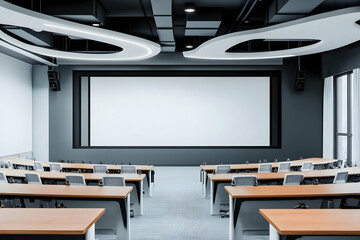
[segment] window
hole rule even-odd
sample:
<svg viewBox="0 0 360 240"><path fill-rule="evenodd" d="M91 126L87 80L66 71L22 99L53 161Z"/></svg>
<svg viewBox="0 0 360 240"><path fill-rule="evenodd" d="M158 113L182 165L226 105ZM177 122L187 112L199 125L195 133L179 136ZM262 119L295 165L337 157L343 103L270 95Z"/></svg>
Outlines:
<svg viewBox="0 0 360 240"><path fill-rule="evenodd" d="M335 113L334 126L335 130L334 141L335 145L334 152L335 158L345 160L348 164L352 164L352 158L351 154L352 150L352 117L353 91L353 72L349 72L335 77L334 92L334 107Z"/></svg>

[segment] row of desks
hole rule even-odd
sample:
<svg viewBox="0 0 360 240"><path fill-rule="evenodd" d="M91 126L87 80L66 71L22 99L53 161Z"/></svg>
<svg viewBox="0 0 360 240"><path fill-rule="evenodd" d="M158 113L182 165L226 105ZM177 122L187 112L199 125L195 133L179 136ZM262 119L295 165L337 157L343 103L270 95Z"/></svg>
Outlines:
<svg viewBox="0 0 360 240"><path fill-rule="evenodd" d="M145 177L145 174L116 174L116 176L121 176L125 177L125 181L128 186L133 186L134 190L131 195L130 201L133 205L134 215L143 215L143 181ZM79 174L83 175L88 185L92 185L99 186L99 182L101 181L103 176L108 176L108 174L81 173L61 172L45 172L37 171L44 184L48 183L53 184L59 184L65 185L65 179L66 175ZM25 177L25 173L30 171L29 170L11 169L6 169L2 168L0 171L3 171L8 178L10 177L16 179L15 183L18 178L22 182Z"/></svg>
<svg viewBox="0 0 360 240"><path fill-rule="evenodd" d="M133 187L118 187L80 186L48 185L9 184L5 183L0 183L0 199L6 199L19 198L25 201L35 201L40 199L55 200L60 204L64 205L68 208L106 208L102 218L98 220L96 229L115 231L117 240L123 239L128 240L130 239L130 202L128 198Z"/></svg>
<svg viewBox="0 0 360 240"><path fill-rule="evenodd" d="M329 168L329 166L333 165L339 161L336 159L311 158L310 158L299 160L291 160L291 168L296 169L302 166L303 163L311 161L316 169L324 169ZM210 182L209 178L210 174L214 173L217 165L200 165L201 170L201 174L202 188L204 197L210 197ZM260 163L252 163L250 164L232 164L230 165L232 173L233 172L245 173L249 172L256 173L258 169ZM274 171L276 171L280 162L273 162L272 165Z"/></svg>
<svg viewBox="0 0 360 240"><path fill-rule="evenodd" d="M297 172L273 172L271 173L253 173L213 174L208 174L209 183L210 187L210 212L212 215L216 215L220 213L220 206L228 201L228 195L223 187L231 185L232 177L240 175L253 175L257 176L260 185L263 184L281 185L284 178L286 174L293 173ZM353 168L339 169L331 169L308 171L302 172L304 175L305 182L311 183L332 183L335 176L337 172L345 170L349 172L349 179L354 182L358 182L360 179L360 167L351 167Z"/></svg>
<svg viewBox="0 0 360 240"><path fill-rule="evenodd" d="M140 171L146 175L145 181L144 188L145 193L149 195L151 197L152 192L151 189L151 182L153 165L136 165L137 170ZM92 171L93 169L94 164L72 163L61 163L63 170L68 171L72 171L81 172L84 170L88 171ZM11 160L14 166L19 167L24 167L31 170L32 169L34 165L34 161L32 160L27 159L14 156L10 157L7 157L2 159L3 161L10 160ZM107 166L109 171L117 173L121 170L121 165L105 165ZM50 163L53 163L51 162L42 162L43 167L47 170L50 168Z"/></svg>
<svg viewBox="0 0 360 240"><path fill-rule="evenodd" d="M351 198L360 199L360 183L347 183L345 184L331 184L309 185L289 185L285 186L281 185L255 186L243 187L227 186L225 188L229 196L230 233L229 236L231 240L236 239L243 239L243 235L250 230L268 231L268 227L259 213L259 209L273 208L286 209L293 209L299 202L303 202L309 206L309 208L320 208L322 200L339 201L339 207L343 206L347 199Z"/></svg>
<svg viewBox="0 0 360 240"><path fill-rule="evenodd" d="M304 162L309 162L309 161L313 162L314 167L315 166L320 165L325 165L337 162L339 160L334 159L314 158L306 158L308 159L294 160L290 161L291 163L291 167L301 167ZM250 170L257 170L259 166L260 163L251 163L247 164L230 164L231 171L232 170L245 170L243 171ZM217 165L200 165L200 167L203 171L210 172L215 171ZM278 168L278 167L281 162L270 162L268 163L272 163L272 167L274 168Z"/></svg>

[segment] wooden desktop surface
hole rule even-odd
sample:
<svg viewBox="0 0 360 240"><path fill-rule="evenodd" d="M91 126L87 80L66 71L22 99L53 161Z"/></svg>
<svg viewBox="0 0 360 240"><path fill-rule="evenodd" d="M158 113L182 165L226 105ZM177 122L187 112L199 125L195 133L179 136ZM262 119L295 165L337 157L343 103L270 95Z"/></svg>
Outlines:
<svg viewBox="0 0 360 240"><path fill-rule="evenodd" d="M305 179L306 178L316 178L333 177L335 176L337 172L345 171L349 171L349 175L360 175L360 167L350 167L352 168L336 169L332 169L318 170L299 172L291 171L293 172L282 172L260 173L241 173L219 174L208 174L209 179L213 181L231 181L233 176L243 176L252 175L257 176L258 180L275 180L284 179L285 175L288 174L295 174L300 173L304 174Z"/></svg>
<svg viewBox="0 0 360 240"><path fill-rule="evenodd" d="M62 208L57 209L37 208L0 208L0 234L8 234L35 235L33 234L42 235L84 235L88 230L104 213L106 209L98 209L94 208L86 209L78 209L70 208L72 209Z"/></svg>
<svg viewBox="0 0 360 240"><path fill-rule="evenodd" d="M262 198L281 198L310 197L343 196L347 196L360 195L360 183L348 183L344 184L331 184L309 185L285 185L287 186L279 185L255 186L225 186L225 189L229 194L232 198L241 198L245 199Z"/></svg>
<svg viewBox="0 0 360 240"><path fill-rule="evenodd" d="M292 167L300 167L305 162L309 162L309 161L313 162L313 165L317 165L334 163L338 161L337 159L333 159L315 158L308 158L306 159L298 160L294 160L290 161ZM258 169L258 167L260 163L251 163L247 164L230 164L231 168L231 170L237 170ZM215 171L216 167L216 165L200 165L200 168L205 171ZM268 162L271 163L273 168L277 168L280 162Z"/></svg>
<svg viewBox="0 0 360 240"><path fill-rule="evenodd" d="M65 176L68 175L79 174L83 175L86 181L101 181L103 176L111 176L109 177L117 176L121 176L125 177L125 181L130 182L137 182L141 181L145 178L146 174L105 174L83 173L60 172L59 172L37 171L36 171L40 176L40 178L45 179L65 179ZM31 173L35 172L33 171L16 169L10 169L2 168L4 169L0 169L0 171L3 171L7 177L25 177L25 173L29 172Z"/></svg>
<svg viewBox="0 0 360 240"><path fill-rule="evenodd" d="M24 184L18 184L0 183L0 196L18 196L49 197L79 198L97 198L101 199L108 198L118 199L127 197L133 189L133 187L114 187L106 186L102 187L96 186L77 186L55 185L46 185Z"/></svg>
<svg viewBox="0 0 360 240"><path fill-rule="evenodd" d="M97 165L96 164L76 163L61 163L62 167L62 168L71 169L78 169L91 170L93 169L93 165ZM14 163L13 164L25 166L34 166L34 162L33 160L13 156L11 157L7 157L2 159L5 160L10 160ZM149 171L153 169L153 165L135 165L137 169L137 170L144 171ZM121 165L111 165L105 164L108 168L108 170L119 170L121 169ZM45 167L50 167L49 163L56 163L54 162L41 162L44 168Z"/></svg>
<svg viewBox="0 0 360 240"><path fill-rule="evenodd" d="M308 235L360 235L360 210L354 209L260 209L260 214L282 235L301 235L299 236Z"/></svg>

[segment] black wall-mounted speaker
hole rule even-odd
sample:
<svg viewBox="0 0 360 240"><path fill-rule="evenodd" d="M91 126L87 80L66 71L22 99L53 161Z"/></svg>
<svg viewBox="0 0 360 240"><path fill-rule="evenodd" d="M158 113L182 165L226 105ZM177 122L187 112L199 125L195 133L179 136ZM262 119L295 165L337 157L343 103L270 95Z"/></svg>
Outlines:
<svg viewBox="0 0 360 240"><path fill-rule="evenodd" d="M296 75L295 88L296 91L304 91L306 75L305 72L299 71L298 71Z"/></svg>
<svg viewBox="0 0 360 240"><path fill-rule="evenodd" d="M59 74L55 71L48 71L48 76L49 86L50 90L55 91L60 91L60 85L58 75Z"/></svg>

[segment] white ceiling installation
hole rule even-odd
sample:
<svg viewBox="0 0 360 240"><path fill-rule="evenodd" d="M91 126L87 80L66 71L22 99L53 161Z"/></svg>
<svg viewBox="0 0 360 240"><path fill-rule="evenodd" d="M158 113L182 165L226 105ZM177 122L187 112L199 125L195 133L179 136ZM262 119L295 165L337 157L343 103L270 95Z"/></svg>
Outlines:
<svg viewBox="0 0 360 240"><path fill-rule="evenodd" d="M32 53L21 49L5 42L1 40L0 41L0 46L4 47L8 49L18 53L22 55L30 58L46 65L51 66L55 66L57 65L53 63L36 55Z"/></svg>
<svg viewBox="0 0 360 240"><path fill-rule="evenodd" d="M129 35L104 29L94 27L76 23L64 20L32 11L28 10L0 0L0 24L17 26L29 28L38 31L45 31L65 35L69 35L81 38L105 43L122 48L124 50L113 53L92 54L84 53L68 52L44 48L28 44L18 40L8 35L4 32L0 30L0 38L8 43L27 51L40 55L62 59L93 61L108 61L137 60L146 59L157 55L160 51L160 46L153 42L144 39Z"/></svg>
<svg viewBox="0 0 360 240"><path fill-rule="evenodd" d="M183 55L188 58L223 60L239 60L262 59L281 58L305 55L323 52L344 46L360 40L360 25L356 24L360 17L360 7L351 7L353 8L342 9L305 18L268 27L252 30L233 33L214 38L202 44L194 50L183 52ZM290 49L273 51L236 53L237 52L225 52L230 48L240 43L257 39L269 39L273 40L280 39L294 40L299 39L321 40L314 44L302 47Z"/></svg>

